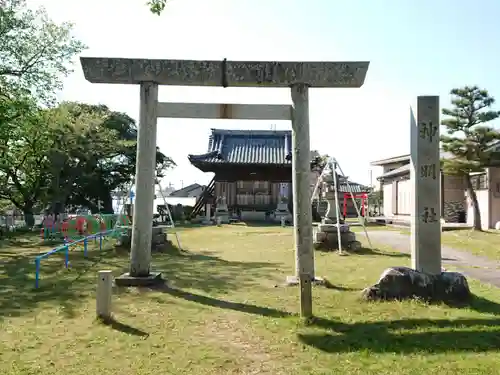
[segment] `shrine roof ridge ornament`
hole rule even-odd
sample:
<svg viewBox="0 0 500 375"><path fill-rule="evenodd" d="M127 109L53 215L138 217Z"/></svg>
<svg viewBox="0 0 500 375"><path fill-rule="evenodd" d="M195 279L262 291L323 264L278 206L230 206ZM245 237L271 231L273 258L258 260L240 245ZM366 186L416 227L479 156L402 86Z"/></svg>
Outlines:
<svg viewBox="0 0 500 375"><path fill-rule="evenodd" d="M154 82L161 85L190 86L254 87L289 87L297 83L303 83L311 87L338 88L357 88L363 85L370 62L282 62L272 61L268 62L248 61L209 60L205 61L187 60L121 58L80 57L85 78L91 83L125 84L139 84L143 82Z"/></svg>

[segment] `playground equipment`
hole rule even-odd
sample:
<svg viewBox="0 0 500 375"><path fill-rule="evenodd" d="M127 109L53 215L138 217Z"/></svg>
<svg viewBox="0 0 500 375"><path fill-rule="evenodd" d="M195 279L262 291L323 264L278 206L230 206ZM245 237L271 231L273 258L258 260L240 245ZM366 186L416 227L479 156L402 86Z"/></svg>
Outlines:
<svg viewBox="0 0 500 375"><path fill-rule="evenodd" d="M78 240L66 243L51 250L46 253L40 255L35 258L35 288L39 288L41 265L41 261L46 258L53 254L59 253L64 251L65 261L64 260L65 268L69 268L69 252L71 248L78 248L81 246L83 249L83 256L87 258L88 252L88 246L92 241L99 242L99 250L103 250L103 240L107 237L116 235L115 230L108 230L101 232L84 237Z"/></svg>
<svg viewBox="0 0 500 375"><path fill-rule="evenodd" d="M63 221L54 220L53 216L49 215L45 218L41 234L43 239L64 239L64 244L36 257L35 260L35 288L39 288L41 260L46 258L53 254L59 253L64 251L65 261L64 260L65 268L69 268L69 250L82 250L84 257L87 257L89 243L99 243L99 250L103 250L103 242L108 239L114 239L119 238L122 234L131 224L130 218L123 213L125 205L122 206L122 213L113 214L79 215L67 218Z"/></svg>
<svg viewBox="0 0 500 375"><path fill-rule="evenodd" d="M131 224L128 216L122 213L118 214L107 214L85 215L70 217L61 221L55 220L50 215L45 218L40 234L42 240L54 240L63 239L67 241L73 241L87 235L93 234L102 231L113 229L117 226L128 226Z"/></svg>

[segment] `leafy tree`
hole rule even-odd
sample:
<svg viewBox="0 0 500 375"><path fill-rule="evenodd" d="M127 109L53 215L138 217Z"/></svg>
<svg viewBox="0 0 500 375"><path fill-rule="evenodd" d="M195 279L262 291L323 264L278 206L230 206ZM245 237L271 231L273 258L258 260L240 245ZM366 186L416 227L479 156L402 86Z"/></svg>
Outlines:
<svg viewBox="0 0 500 375"><path fill-rule="evenodd" d="M31 93L34 97L45 102L54 100L56 90L62 88L62 78L70 73L71 62L73 58L84 49L84 45L71 35L72 27L71 23L63 23L59 25L51 21L43 8L33 11L28 8L25 0L3 0L0 10L0 89L4 97L12 90L24 90Z"/></svg>
<svg viewBox="0 0 500 375"><path fill-rule="evenodd" d="M150 11L154 14L159 15L162 13L166 6L167 0L151 0L146 4L150 7Z"/></svg>
<svg viewBox="0 0 500 375"><path fill-rule="evenodd" d="M57 213L64 212L66 205L86 206L97 213L100 201L104 212L112 212L112 192L130 185L135 174L137 129L134 120L125 114L111 111L105 106L100 106L66 102L54 108L40 110L36 108L13 121L10 137L0 139L0 198L9 200L24 213L28 226L33 224L32 218L36 206L49 207L50 212ZM157 177L175 163L157 150Z"/></svg>
<svg viewBox="0 0 500 375"><path fill-rule="evenodd" d="M39 125L44 122L39 111L35 106L10 122L9 135L0 139L0 198L9 200L20 210L25 214L25 218L28 225L33 225L33 211L37 203L46 191L48 177L45 172L48 164L47 153L50 136L46 127Z"/></svg>
<svg viewBox="0 0 500 375"><path fill-rule="evenodd" d="M72 25L68 23L56 24L50 20L43 8L35 11L28 8L25 0L3 0L0 9L0 184L0 197L10 200L19 209L23 211L29 224L34 207L42 196L47 193L46 189L48 156L47 151L51 138L50 129L43 120L43 112L36 105L54 103L56 90L62 87L62 78L70 73L71 59L85 47L71 36Z"/></svg>
<svg viewBox="0 0 500 375"><path fill-rule="evenodd" d="M381 190L375 190L371 189L371 190L368 194L368 205L371 209L372 210L378 213L380 212L381 207L383 207L383 191Z"/></svg>
<svg viewBox="0 0 500 375"><path fill-rule="evenodd" d="M449 152L453 157L442 159L443 169L446 173L463 176L465 180L468 194L472 203L474 215L474 230L481 230L481 219L479 206L476 193L472 184L470 173L475 172L483 172L485 167L490 166L500 159L498 154L492 146L500 140L500 133L490 126L484 125L500 116L500 112L489 109L494 103L494 98L490 96L487 90L480 89L476 86L467 86L451 90L453 108L449 109L444 108L442 112L445 118L441 121L447 132L441 138L442 147L445 152Z"/></svg>
<svg viewBox="0 0 500 375"><path fill-rule="evenodd" d="M72 149L67 148L64 152L64 164L62 169L54 166L54 171L60 171L58 179L65 184L64 196L69 204L86 206L94 212L98 211L100 206L102 212L112 212L112 196L114 191L127 191L135 176L137 127L134 120L124 113L111 111L104 105L89 105L77 103L64 103L60 106L70 113L73 119L73 123L87 123L82 128L83 132L77 142L72 144ZM157 149L157 161L156 176L161 177L165 170L176 164Z"/></svg>

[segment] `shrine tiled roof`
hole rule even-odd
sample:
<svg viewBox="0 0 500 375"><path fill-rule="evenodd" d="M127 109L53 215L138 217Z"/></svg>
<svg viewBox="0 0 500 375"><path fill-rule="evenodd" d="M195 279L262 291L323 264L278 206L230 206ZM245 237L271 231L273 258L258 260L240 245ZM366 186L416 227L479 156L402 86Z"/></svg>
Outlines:
<svg viewBox="0 0 500 375"><path fill-rule="evenodd" d="M206 153L199 155L189 155L188 157L191 163L195 164L199 163L222 164L256 164L291 165L291 131L285 130L237 130L213 129L209 139L208 149Z"/></svg>

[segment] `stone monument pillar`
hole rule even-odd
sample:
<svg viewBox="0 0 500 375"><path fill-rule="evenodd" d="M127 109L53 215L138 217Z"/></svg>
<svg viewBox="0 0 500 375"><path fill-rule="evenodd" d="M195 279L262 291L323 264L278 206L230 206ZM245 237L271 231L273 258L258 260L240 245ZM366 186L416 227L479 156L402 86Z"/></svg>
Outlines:
<svg viewBox="0 0 500 375"><path fill-rule="evenodd" d="M291 222L292 220L292 216L290 212L288 207L288 203L286 197L281 197L279 202L275 211L275 218L277 222L282 223L283 219L286 222Z"/></svg>
<svg viewBox="0 0 500 375"><path fill-rule="evenodd" d="M440 168L440 154L439 145L440 139L439 128L440 124L439 97L435 96L419 96L417 100L417 107L411 109L411 180L413 184L413 197L414 201L411 224L411 247L412 269L430 274L441 274L441 239Z"/></svg>
<svg viewBox="0 0 500 375"><path fill-rule="evenodd" d="M418 96L416 108L410 108L411 132L410 136L411 148L411 164L410 175L413 186L412 196L413 202L411 221L411 248L412 268L406 267L392 267L385 270L376 284L362 290L362 296L368 300L378 300L418 298L424 300L462 303L470 300L471 295L466 278L461 273L443 271L441 265L441 225L440 218L441 214L440 195L440 168L439 129L440 123L439 96Z"/></svg>
<svg viewBox="0 0 500 375"><path fill-rule="evenodd" d="M205 218L203 222L204 224L208 224L211 223L211 204L207 203L205 206Z"/></svg>
<svg viewBox="0 0 500 375"><path fill-rule="evenodd" d="M229 223L229 213L228 208L225 197L222 196L218 198L216 205L215 213L214 215L217 223L219 219L221 224L222 223Z"/></svg>

